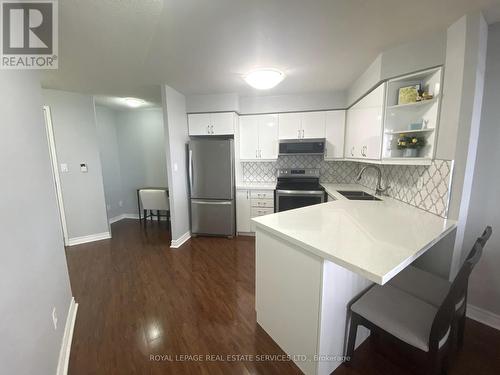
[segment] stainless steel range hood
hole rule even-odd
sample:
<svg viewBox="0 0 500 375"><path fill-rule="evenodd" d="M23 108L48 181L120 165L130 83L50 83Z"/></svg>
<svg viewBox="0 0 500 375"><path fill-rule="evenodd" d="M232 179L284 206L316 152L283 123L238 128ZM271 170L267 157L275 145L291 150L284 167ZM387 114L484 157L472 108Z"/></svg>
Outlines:
<svg viewBox="0 0 500 375"><path fill-rule="evenodd" d="M279 155L324 155L325 143L325 138L319 138L317 139L294 139L280 140L279 145Z"/></svg>

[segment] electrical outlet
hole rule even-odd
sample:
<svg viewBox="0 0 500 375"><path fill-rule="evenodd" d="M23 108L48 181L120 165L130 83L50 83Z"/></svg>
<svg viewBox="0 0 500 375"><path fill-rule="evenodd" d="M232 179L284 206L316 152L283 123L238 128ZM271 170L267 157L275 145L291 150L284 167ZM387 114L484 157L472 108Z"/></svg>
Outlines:
<svg viewBox="0 0 500 375"><path fill-rule="evenodd" d="M109 212L111 209L111 205L107 204L106 207Z"/></svg>
<svg viewBox="0 0 500 375"><path fill-rule="evenodd" d="M54 330L57 330L57 325L58 321L56 307L54 307L52 311L52 321L53 319Z"/></svg>
<svg viewBox="0 0 500 375"><path fill-rule="evenodd" d="M119 201L119 207L123 207L123 201Z"/></svg>

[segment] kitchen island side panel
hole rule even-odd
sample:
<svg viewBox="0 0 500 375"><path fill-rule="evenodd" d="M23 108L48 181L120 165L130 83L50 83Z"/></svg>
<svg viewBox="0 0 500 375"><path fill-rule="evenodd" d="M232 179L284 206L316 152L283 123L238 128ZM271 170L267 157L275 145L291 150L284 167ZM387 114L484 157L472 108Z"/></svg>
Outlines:
<svg viewBox="0 0 500 375"><path fill-rule="evenodd" d="M318 354L319 332L319 327L323 263L322 259L287 242L257 227L256 238L256 302L257 322L288 355L295 356L294 361L305 374L317 374L317 364L314 360L314 356ZM305 355L309 360L303 360Z"/></svg>
<svg viewBox="0 0 500 375"><path fill-rule="evenodd" d="M342 363L345 352L349 326L349 310L352 303L369 288L373 285L373 282L345 268L325 259L323 267L322 291L319 346L318 369L318 375L329 375ZM356 348L370 335L370 331L364 327L360 326L357 333Z"/></svg>

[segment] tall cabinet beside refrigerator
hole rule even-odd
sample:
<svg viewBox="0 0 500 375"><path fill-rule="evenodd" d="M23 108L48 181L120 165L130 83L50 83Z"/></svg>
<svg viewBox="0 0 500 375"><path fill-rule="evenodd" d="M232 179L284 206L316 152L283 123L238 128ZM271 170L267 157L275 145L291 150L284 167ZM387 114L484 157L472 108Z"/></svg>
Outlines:
<svg viewBox="0 0 500 375"><path fill-rule="evenodd" d="M215 235L232 237L235 233L235 199L234 156L234 144L233 139L209 138L200 138L189 141L188 146L188 168L190 195L191 225L191 231L193 235Z"/></svg>

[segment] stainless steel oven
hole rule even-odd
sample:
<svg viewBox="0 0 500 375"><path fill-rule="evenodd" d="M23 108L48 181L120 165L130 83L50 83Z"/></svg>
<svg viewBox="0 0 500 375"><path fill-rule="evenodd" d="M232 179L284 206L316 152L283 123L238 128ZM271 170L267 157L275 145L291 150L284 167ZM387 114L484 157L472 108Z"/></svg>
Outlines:
<svg viewBox="0 0 500 375"><path fill-rule="evenodd" d="M279 170L277 187L275 191L275 211L279 212L311 205L322 203L326 201L326 194L323 187L319 183L319 169L303 169L293 168L291 169L283 169Z"/></svg>

